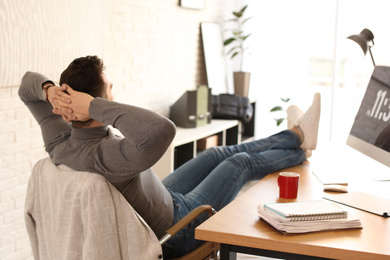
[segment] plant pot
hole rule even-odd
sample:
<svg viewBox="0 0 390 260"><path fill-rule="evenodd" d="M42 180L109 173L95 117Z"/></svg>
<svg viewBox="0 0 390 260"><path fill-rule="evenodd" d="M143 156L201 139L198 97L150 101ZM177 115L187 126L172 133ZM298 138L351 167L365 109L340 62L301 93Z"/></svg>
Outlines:
<svg viewBox="0 0 390 260"><path fill-rule="evenodd" d="M235 95L239 96L248 97L250 81L250 77L251 73L249 72L234 72L233 76L234 78L234 87Z"/></svg>

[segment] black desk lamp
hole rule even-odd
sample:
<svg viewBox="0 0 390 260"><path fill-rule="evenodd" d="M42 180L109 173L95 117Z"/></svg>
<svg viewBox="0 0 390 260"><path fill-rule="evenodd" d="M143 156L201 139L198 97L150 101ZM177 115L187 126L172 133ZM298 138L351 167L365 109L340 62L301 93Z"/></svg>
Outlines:
<svg viewBox="0 0 390 260"><path fill-rule="evenodd" d="M348 37L347 38L352 40L359 44L359 45L362 49L364 53L364 56L367 52L367 48L369 50L370 54L374 66L375 68L375 64L373 56L370 48L374 46L374 40L373 42L374 37L373 33L368 29L364 29L359 33L361 34L353 35L352 35Z"/></svg>

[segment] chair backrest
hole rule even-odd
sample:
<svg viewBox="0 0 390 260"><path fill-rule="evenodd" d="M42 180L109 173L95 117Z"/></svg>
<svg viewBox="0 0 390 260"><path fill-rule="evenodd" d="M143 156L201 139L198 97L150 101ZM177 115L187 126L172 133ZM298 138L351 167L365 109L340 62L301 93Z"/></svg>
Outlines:
<svg viewBox="0 0 390 260"><path fill-rule="evenodd" d="M162 250L157 238L149 227L129 204L118 190L102 176L93 173L76 171L63 165L57 166L53 164L49 157L41 160L35 165L28 184L25 208L25 221L35 259L62 259L66 260L79 259L111 259L115 260L122 259L162 259Z"/></svg>

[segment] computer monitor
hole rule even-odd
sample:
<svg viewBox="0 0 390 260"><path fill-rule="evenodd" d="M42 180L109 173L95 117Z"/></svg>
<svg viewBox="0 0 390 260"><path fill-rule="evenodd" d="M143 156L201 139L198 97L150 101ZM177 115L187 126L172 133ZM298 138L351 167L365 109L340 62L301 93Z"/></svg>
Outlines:
<svg viewBox="0 0 390 260"><path fill-rule="evenodd" d="M384 168L390 179L390 93L390 67L382 66L376 66L370 80L365 94L362 101L346 143L351 147L386 166L381 168L383 172Z"/></svg>

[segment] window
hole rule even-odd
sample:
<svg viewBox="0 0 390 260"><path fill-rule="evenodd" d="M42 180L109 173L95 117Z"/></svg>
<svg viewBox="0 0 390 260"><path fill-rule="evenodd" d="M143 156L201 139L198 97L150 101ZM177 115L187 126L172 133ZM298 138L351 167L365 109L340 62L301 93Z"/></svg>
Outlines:
<svg viewBox="0 0 390 260"><path fill-rule="evenodd" d="M350 35L360 33L365 27L373 31L375 45L372 50L377 65L390 66L390 51L388 42L390 38L387 28L390 18L386 13L390 6L390 2L379 0L370 1L356 0L299 0L295 1L285 0L276 1L245 1L249 4L248 15L253 16L252 20L247 23L245 30L252 33L249 43L251 55L246 58L245 68L252 73L250 97L258 101L260 124L257 128L259 138L281 130L277 128L264 129L264 125L273 125L273 115L268 110L279 102L280 98L291 97L291 102L305 109L310 105L314 93L320 91L322 96L322 109L319 138L319 142L345 142L374 67L369 54L365 56L357 44L346 38ZM355 50L354 55L350 50Z"/></svg>

